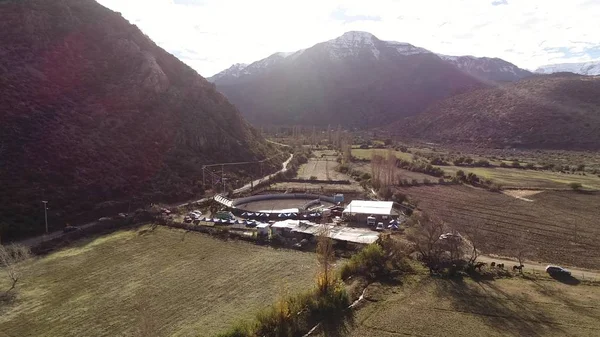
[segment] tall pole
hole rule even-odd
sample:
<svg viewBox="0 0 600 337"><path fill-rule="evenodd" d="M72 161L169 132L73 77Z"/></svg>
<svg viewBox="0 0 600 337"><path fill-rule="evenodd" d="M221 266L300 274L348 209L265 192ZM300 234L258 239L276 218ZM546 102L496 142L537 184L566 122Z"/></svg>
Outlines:
<svg viewBox="0 0 600 337"><path fill-rule="evenodd" d="M222 169L222 177L221 177L223 188L223 193L225 193L225 187L224 172L224 165L221 165Z"/></svg>
<svg viewBox="0 0 600 337"><path fill-rule="evenodd" d="M45 229L47 235L48 233L48 227L47 210L47 205L48 201L42 201L42 202L44 205L45 221Z"/></svg>
<svg viewBox="0 0 600 337"><path fill-rule="evenodd" d="M202 169L203 181L203 188L205 188L205 168L203 165Z"/></svg>

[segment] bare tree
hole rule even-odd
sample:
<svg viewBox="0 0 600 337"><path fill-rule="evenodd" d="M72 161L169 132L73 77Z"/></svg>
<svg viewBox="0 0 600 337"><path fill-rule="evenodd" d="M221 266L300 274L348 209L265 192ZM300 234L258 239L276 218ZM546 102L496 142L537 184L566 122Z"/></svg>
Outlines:
<svg viewBox="0 0 600 337"><path fill-rule="evenodd" d="M330 290L329 288L334 281L334 277L333 270L334 272L335 253L332 240L329 236L330 231L328 225L322 225L318 232L316 252L319 265L319 272L317 280L318 282L318 287L321 293L326 293Z"/></svg>
<svg viewBox="0 0 600 337"><path fill-rule="evenodd" d="M435 270L440 261L443 251L442 246L440 243L440 238L444 231L445 227L444 223L437 219L433 219L425 215L416 214L414 220L416 225L409 231L409 237L415 244L416 251L420 254L423 261L429 268L431 273Z"/></svg>
<svg viewBox="0 0 600 337"><path fill-rule="evenodd" d="M470 266L475 265L476 261L479 256L480 252L480 248L485 244L485 238L481 231L480 226L478 223L477 225L467 228L463 231L464 235L468 241L466 243L468 251L464 254L468 256L468 262Z"/></svg>
<svg viewBox="0 0 600 337"><path fill-rule="evenodd" d="M517 247L515 251L515 256L517 259L520 267L519 268L520 273L523 273L522 268L523 264L526 259L530 258L531 254L531 250L527 244L527 235L530 231L525 231L527 232L522 233L515 243L516 243Z"/></svg>
<svg viewBox="0 0 600 337"><path fill-rule="evenodd" d="M10 288L5 292L7 293L14 289L18 281L20 276L18 270L17 263L26 259L30 256L30 252L28 247L22 245L18 245L4 246L0 245L0 264L3 268L7 275L11 283Z"/></svg>

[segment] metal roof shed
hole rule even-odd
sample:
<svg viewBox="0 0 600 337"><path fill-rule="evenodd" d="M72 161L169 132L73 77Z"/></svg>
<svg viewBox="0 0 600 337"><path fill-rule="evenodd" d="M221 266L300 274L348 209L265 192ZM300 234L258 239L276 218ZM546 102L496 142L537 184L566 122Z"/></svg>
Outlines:
<svg viewBox="0 0 600 337"><path fill-rule="evenodd" d="M343 213L350 215L358 214L379 215L392 215L393 201L380 201L358 200L354 200L344 209Z"/></svg>

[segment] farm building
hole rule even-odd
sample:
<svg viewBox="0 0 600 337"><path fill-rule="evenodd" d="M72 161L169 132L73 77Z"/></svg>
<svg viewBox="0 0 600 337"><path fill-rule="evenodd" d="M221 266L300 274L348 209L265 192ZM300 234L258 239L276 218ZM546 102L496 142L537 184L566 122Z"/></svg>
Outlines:
<svg viewBox="0 0 600 337"><path fill-rule="evenodd" d="M367 218L371 216L375 217L377 221L390 218L393 213L393 201L381 201L359 200L354 200L343 210L343 215L347 218L353 219L354 221L367 224Z"/></svg>
<svg viewBox="0 0 600 337"><path fill-rule="evenodd" d="M286 220L277 222L271 225L272 235L286 238L307 239L319 235L321 230L326 229L326 234L333 240L359 244L369 244L375 242L378 238L380 234L368 229L354 228L331 225L320 225L309 221L291 220Z"/></svg>

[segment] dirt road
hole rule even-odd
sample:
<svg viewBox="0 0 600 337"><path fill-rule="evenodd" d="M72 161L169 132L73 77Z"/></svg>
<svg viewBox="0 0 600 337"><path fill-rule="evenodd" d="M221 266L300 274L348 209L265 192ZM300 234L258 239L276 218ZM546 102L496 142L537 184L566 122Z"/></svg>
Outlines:
<svg viewBox="0 0 600 337"><path fill-rule="evenodd" d="M578 268L572 268L568 266L561 266L572 272L572 276L580 280L593 280L600 281L600 272L596 270L590 270ZM503 257L490 256L486 255L480 255L477 260L488 263L495 262L496 264L501 263L505 263L505 268L510 269L515 265L519 265L517 261ZM537 272L545 273L545 267L551 263L542 263L538 262L526 261L524 264L524 271L531 271L533 270Z"/></svg>

